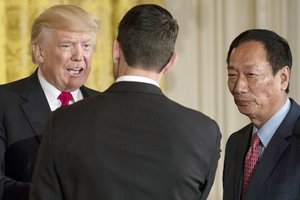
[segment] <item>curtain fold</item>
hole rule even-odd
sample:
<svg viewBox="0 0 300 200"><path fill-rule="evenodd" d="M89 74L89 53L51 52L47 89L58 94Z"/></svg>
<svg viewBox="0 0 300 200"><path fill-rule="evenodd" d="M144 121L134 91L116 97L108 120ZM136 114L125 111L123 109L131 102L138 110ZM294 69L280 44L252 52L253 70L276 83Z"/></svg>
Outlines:
<svg viewBox="0 0 300 200"><path fill-rule="evenodd" d="M2 82L6 82L6 65L4 53L5 53L5 42L6 36L5 27L4 25L6 24L5 19L5 12L4 14L5 6L5 1L0 1L0 25L1 23L0 30L0 83Z"/></svg>

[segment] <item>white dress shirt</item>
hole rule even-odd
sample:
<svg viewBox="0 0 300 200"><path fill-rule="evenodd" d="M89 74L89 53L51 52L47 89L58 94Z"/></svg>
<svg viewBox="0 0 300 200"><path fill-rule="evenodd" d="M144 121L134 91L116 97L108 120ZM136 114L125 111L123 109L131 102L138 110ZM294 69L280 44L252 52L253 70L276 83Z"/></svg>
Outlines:
<svg viewBox="0 0 300 200"><path fill-rule="evenodd" d="M159 85L155 80L145 77L140 76L124 75L125 76L118 77L116 80L116 82L125 81L140 82L152 84L158 87L159 87Z"/></svg>
<svg viewBox="0 0 300 200"><path fill-rule="evenodd" d="M60 107L61 106L61 102L56 98L60 95L61 91L60 91L53 86L48 82L46 80L43 76L39 68L38 70L38 78L42 88L46 96L48 103L50 107L51 111L53 111ZM83 96L80 90L78 89L76 90L71 92L73 99L68 103L71 104L80 100L83 99Z"/></svg>

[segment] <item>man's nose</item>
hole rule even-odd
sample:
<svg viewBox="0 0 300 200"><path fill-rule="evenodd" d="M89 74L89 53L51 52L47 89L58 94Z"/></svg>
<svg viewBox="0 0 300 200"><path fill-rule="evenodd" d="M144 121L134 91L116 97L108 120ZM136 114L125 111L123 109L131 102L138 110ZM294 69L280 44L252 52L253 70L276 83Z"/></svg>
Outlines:
<svg viewBox="0 0 300 200"><path fill-rule="evenodd" d="M76 46L73 50L72 55L72 59L73 61L77 61L78 62L83 60L83 51L82 47L78 46Z"/></svg>
<svg viewBox="0 0 300 200"><path fill-rule="evenodd" d="M234 86L233 92L239 94L247 92L248 88L248 83L246 77L242 76L238 76Z"/></svg>

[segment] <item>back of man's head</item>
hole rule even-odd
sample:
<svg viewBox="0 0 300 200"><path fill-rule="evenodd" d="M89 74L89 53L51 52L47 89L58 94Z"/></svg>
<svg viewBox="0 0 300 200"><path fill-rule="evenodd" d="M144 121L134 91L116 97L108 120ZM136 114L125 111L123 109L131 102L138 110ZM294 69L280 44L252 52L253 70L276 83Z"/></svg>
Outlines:
<svg viewBox="0 0 300 200"><path fill-rule="evenodd" d="M179 28L177 22L167 10L157 5L149 4L143 4L134 7L127 12L120 22L118 29L118 35L117 39L120 44L122 50L126 61L129 66L133 68L141 68L150 71L161 72L162 70L172 57Z"/></svg>

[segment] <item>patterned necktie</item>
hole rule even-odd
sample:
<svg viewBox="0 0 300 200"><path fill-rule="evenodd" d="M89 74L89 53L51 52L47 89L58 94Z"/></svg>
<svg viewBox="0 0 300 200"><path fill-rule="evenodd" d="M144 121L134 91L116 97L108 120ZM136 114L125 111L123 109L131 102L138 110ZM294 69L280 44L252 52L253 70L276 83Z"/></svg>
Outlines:
<svg viewBox="0 0 300 200"><path fill-rule="evenodd" d="M70 92L60 92L62 93L58 96L57 100L58 98L61 102L61 106L64 106L69 105L70 100L73 98Z"/></svg>
<svg viewBox="0 0 300 200"><path fill-rule="evenodd" d="M242 197L241 199L243 200L247 191L250 180L256 165L259 158L259 146L260 140L257 133L255 133L252 138L251 144L249 149L246 155L244 166L243 187L242 185Z"/></svg>

